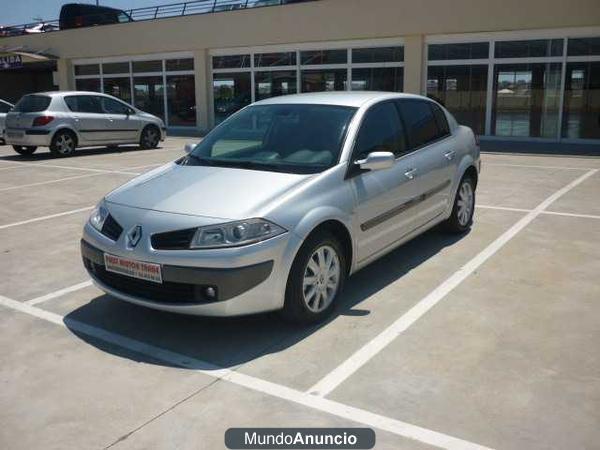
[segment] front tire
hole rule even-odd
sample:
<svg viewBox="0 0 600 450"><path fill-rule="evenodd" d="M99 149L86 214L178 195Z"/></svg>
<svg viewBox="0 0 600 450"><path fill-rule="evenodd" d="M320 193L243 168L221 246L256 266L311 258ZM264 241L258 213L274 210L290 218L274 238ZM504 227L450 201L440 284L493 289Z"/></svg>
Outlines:
<svg viewBox="0 0 600 450"><path fill-rule="evenodd" d="M472 177L468 176L464 176L461 180L456 194L451 216L442 224L445 230L452 233L463 233L470 229L473 222L473 217L475 206L475 183Z"/></svg>
<svg viewBox="0 0 600 450"><path fill-rule="evenodd" d="M347 272L347 262L342 246L337 238L329 232L311 235L301 247L292 265L288 279L286 290L284 307L281 313L284 319L293 322L306 324L320 322L330 315L335 306L335 302L344 285Z"/></svg>
<svg viewBox="0 0 600 450"><path fill-rule="evenodd" d="M157 126L151 125L147 125L143 130L140 137L140 147L143 149L153 149L157 147L160 141L160 131Z"/></svg>
<svg viewBox="0 0 600 450"><path fill-rule="evenodd" d="M35 146L22 146L14 145L12 146L15 152L21 155L25 156L29 156L33 154L37 149L37 147Z"/></svg>
<svg viewBox="0 0 600 450"><path fill-rule="evenodd" d="M65 130L61 130L56 133L53 138L50 147L50 151L54 154L58 156L64 157L73 155L77 146L77 139L75 135L71 131Z"/></svg>

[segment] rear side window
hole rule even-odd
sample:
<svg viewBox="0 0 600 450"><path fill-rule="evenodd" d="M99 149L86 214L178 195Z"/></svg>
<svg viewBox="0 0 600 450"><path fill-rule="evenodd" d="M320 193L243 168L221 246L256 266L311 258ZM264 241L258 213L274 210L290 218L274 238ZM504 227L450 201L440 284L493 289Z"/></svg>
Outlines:
<svg viewBox="0 0 600 450"><path fill-rule="evenodd" d="M51 98L47 96L37 95L26 95L17 103L14 109L15 111L23 113L36 112L40 112L46 110L50 104Z"/></svg>
<svg viewBox="0 0 600 450"><path fill-rule="evenodd" d="M99 97L88 95L81 95L77 96L71 96L65 97L65 102L70 110L74 112L85 113L102 113Z"/></svg>
<svg viewBox="0 0 600 450"><path fill-rule="evenodd" d="M12 107L8 104L3 102L0 102L0 113L7 113L11 108Z"/></svg>
<svg viewBox="0 0 600 450"><path fill-rule="evenodd" d="M434 115L439 131L440 137L446 136L450 134L450 131L446 115L443 111L438 105L434 103L430 103L431 107L433 110Z"/></svg>
<svg viewBox="0 0 600 450"><path fill-rule="evenodd" d="M391 152L398 156L406 152L407 148L406 144L404 131L397 110L392 102L386 102L377 104L370 108L366 113L357 136L354 152L355 159L362 159L368 154L376 151Z"/></svg>
<svg viewBox="0 0 600 450"><path fill-rule="evenodd" d="M130 110L130 108L124 104L115 100L105 97L101 97L102 106L104 113L111 114L127 114Z"/></svg>
<svg viewBox="0 0 600 450"><path fill-rule="evenodd" d="M440 138L449 132L442 132L434 115L431 102L418 100L406 100L404 99L397 102L402 118L407 129L409 144L411 149L421 147ZM445 125L447 130L448 125L446 120Z"/></svg>

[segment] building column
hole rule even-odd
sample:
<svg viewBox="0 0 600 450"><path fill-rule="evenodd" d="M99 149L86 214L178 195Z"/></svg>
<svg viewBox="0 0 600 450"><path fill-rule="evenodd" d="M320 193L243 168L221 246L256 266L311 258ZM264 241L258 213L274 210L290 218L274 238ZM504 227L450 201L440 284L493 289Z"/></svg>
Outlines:
<svg viewBox="0 0 600 450"><path fill-rule="evenodd" d="M424 35L411 35L404 38L404 92L408 93L421 95L425 93L423 82L424 58Z"/></svg>
<svg viewBox="0 0 600 450"><path fill-rule="evenodd" d="M204 134L210 129L209 121L209 98L207 74L208 72L208 53L205 49L194 51L195 90L196 102L196 113L197 127L200 132Z"/></svg>
<svg viewBox="0 0 600 450"><path fill-rule="evenodd" d="M57 67L55 72L53 72L53 80L56 85L58 85L59 90L71 90L75 89L73 77L73 71L71 61L72 60L68 59L61 58L57 60Z"/></svg>

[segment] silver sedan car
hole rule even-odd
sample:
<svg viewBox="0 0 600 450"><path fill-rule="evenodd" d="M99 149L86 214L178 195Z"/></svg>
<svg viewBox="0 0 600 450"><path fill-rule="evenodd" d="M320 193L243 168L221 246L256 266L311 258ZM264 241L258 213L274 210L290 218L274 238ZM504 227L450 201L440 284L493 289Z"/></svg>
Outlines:
<svg viewBox="0 0 600 450"><path fill-rule="evenodd" d="M0 143L4 145L5 139L5 124L6 114L15 106L5 101L0 99Z"/></svg>
<svg viewBox="0 0 600 450"><path fill-rule="evenodd" d="M441 105L421 96L370 92L342 92L283 96L261 101L243 109L219 125L196 146L187 146L188 155L139 177L110 193L97 205L84 229L81 247L84 264L96 285L118 299L157 309L187 314L230 316L278 310L287 318L299 322L317 322L330 314L348 276L440 222L449 231L463 233L471 227L480 162L478 143L471 129L459 125Z"/></svg>
<svg viewBox="0 0 600 450"><path fill-rule="evenodd" d="M32 155L38 147L49 147L51 152L59 156L71 156L78 146L115 146L121 144L138 144L143 148L151 149L157 147L160 141L164 140L166 131L163 121L157 117L139 110L114 97L94 92L64 91L32 94L24 96L6 116L6 143L12 145L16 152L23 155Z"/></svg>

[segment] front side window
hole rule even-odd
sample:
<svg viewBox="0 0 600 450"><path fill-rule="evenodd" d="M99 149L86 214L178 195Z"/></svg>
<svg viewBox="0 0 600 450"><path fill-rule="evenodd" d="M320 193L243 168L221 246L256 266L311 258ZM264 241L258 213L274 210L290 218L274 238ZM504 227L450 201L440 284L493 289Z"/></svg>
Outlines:
<svg viewBox="0 0 600 450"><path fill-rule="evenodd" d="M406 152L407 148L404 131L396 108L392 102L384 102L376 105L370 108L365 115L356 139L353 159L364 159L370 152L391 152L398 156Z"/></svg>
<svg viewBox="0 0 600 450"><path fill-rule="evenodd" d="M101 97L101 103L103 112L110 114L119 114L124 115L130 113L130 108L126 105L122 103L112 99L105 97Z"/></svg>
<svg viewBox="0 0 600 450"><path fill-rule="evenodd" d="M425 145L436 140L441 137L441 133L439 129L431 106L432 102L417 100L408 100L404 99L398 101L398 106L407 130L410 148L414 149Z"/></svg>
<svg viewBox="0 0 600 450"><path fill-rule="evenodd" d="M14 111L23 113L36 112L40 112L46 110L50 104L51 98L47 96L37 95L26 95L15 105Z"/></svg>
<svg viewBox="0 0 600 450"><path fill-rule="evenodd" d="M186 157L180 163L186 165L201 165L216 166L295 173L317 173L335 165L338 161L346 131L357 108L327 105L295 104L282 104L280 105L257 105L244 109L215 129Z"/></svg>

